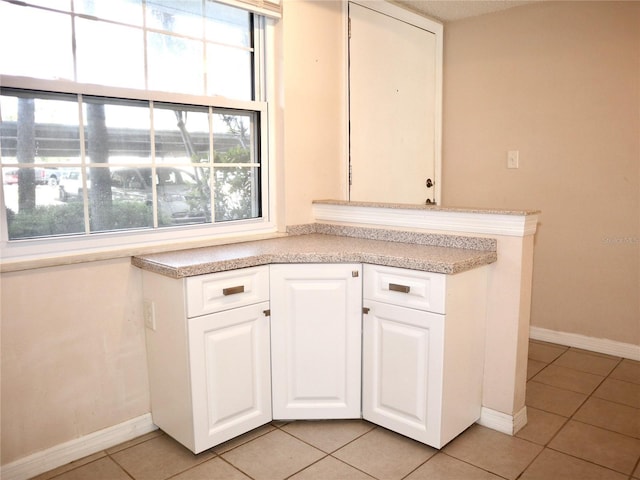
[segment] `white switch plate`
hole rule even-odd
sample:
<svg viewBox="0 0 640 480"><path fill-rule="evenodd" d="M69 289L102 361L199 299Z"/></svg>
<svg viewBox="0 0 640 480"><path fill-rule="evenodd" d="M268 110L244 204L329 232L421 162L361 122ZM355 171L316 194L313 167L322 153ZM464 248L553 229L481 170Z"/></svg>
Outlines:
<svg viewBox="0 0 640 480"><path fill-rule="evenodd" d="M511 150L513 151L508 151L507 166L507 168L511 169L515 169L519 168L519 151L515 150Z"/></svg>

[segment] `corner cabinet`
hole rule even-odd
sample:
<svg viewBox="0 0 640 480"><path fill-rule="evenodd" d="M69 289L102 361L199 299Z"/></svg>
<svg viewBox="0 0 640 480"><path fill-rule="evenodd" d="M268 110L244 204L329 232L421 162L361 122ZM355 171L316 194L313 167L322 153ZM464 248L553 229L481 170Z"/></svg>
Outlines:
<svg viewBox="0 0 640 480"><path fill-rule="evenodd" d="M363 386L362 417L372 422L439 449L479 419L481 406L484 350L484 330L487 272L484 267L453 275L447 275L371 265L364 265L363 364Z"/></svg>
<svg viewBox="0 0 640 480"><path fill-rule="evenodd" d="M361 366L362 264L271 264L272 359L273 419L312 419L361 418Z"/></svg>
<svg viewBox="0 0 640 480"><path fill-rule="evenodd" d="M276 264L176 279L143 270L144 307L152 418L156 425L196 454L273 420L362 418L434 447L440 448L479 418L481 406L487 266L452 275L447 275L365 264Z"/></svg>
<svg viewBox="0 0 640 480"><path fill-rule="evenodd" d="M271 421L271 395L269 297L269 266L264 266L199 276L178 280L147 272L143 274L147 350L153 423L194 452L198 453Z"/></svg>

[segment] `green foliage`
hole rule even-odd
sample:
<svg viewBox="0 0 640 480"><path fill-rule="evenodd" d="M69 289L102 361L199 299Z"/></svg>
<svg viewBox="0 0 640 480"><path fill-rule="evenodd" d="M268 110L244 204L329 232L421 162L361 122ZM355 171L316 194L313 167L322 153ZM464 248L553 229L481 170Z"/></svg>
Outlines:
<svg viewBox="0 0 640 480"><path fill-rule="evenodd" d="M37 206L33 211L15 213L7 208L7 217L9 237L10 240L83 233L84 229L84 211L82 202L72 202L60 205ZM113 202L114 224L109 230L117 230L149 227L153 224L152 209L150 205L137 202Z"/></svg>
<svg viewBox="0 0 640 480"><path fill-rule="evenodd" d="M17 239L80 233L84 231L84 217L83 208L81 203L71 203L69 204L60 206L56 205L38 206L34 210L16 213L8 209L7 216L9 239Z"/></svg>
<svg viewBox="0 0 640 480"><path fill-rule="evenodd" d="M152 227L153 223L153 217L152 206L141 202L121 201L113 201L113 225L111 230L115 230Z"/></svg>

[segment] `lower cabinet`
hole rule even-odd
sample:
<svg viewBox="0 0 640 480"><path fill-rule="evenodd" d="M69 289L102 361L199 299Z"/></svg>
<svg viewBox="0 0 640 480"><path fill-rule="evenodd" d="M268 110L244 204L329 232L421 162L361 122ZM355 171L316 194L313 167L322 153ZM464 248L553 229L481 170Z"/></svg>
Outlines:
<svg viewBox="0 0 640 480"><path fill-rule="evenodd" d="M152 417L155 424L196 454L275 419L316 419L363 418L439 449L479 418L481 405L486 289L486 267L454 275L442 275L381 266L354 264L278 264L177 279L143 271L144 306Z"/></svg>
<svg viewBox="0 0 640 480"><path fill-rule="evenodd" d="M363 418L397 432L433 446L439 444L442 404L442 361L444 326L442 315L370 301L365 303L370 310L363 320L363 400L362 408Z"/></svg>
<svg viewBox="0 0 640 480"><path fill-rule="evenodd" d="M198 453L271 421L270 319L269 315L268 266L264 266L194 277L178 280L143 271L147 352L153 422L168 434L194 452Z"/></svg>
<svg viewBox="0 0 640 480"><path fill-rule="evenodd" d="M272 353L273 419L302 419L359 418L361 414L361 370L362 264L277 264L271 266L270 280L272 323L271 327Z"/></svg>
<svg viewBox="0 0 640 480"><path fill-rule="evenodd" d="M200 451L209 448L271 421L270 342L269 319L264 313L269 307L268 301L257 304L195 318L189 321L190 371L193 399L195 450Z"/></svg>
<svg viewBox="0 0 640 480"><path fill-rule="evenodd" d="M388 267L365 265L364 287L363 344L363 387L362 417L372 422L439 449L479 419L482 399L486 281L486 269L480 268L455 275L447 275L411 271Z"/></svg>

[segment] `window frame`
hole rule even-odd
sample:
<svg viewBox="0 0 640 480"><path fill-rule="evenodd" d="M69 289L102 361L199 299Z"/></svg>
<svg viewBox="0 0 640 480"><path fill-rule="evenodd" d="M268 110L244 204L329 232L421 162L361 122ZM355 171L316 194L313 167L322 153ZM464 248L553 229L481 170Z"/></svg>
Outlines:
<svg viewBox="0 0 640 480"><path fill-rule="evenodd" d="M199 105L210 107L258 112L260 125L259 146L261 154L261 217L257 218L196 225L164 227L156 229L126 230L54 237L9 240L4 195L4 186L0 184L0 265L23 260L61 259L75 255L130 254L136 252L191 245L200 245L226 238L240 238L252 235L276 234L277 230L276 210L275 137L275 109L268 103L275 98L275 19L257 14L254 18L254 80L256 101L235 100L219 96L211 96L133 89L75 82L67 80L53 80L0 74L0 86L9 88L47 92L79 94L83 96L97 96L178 104Z"/></svg>

